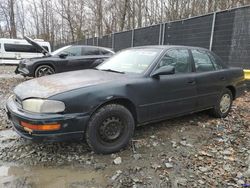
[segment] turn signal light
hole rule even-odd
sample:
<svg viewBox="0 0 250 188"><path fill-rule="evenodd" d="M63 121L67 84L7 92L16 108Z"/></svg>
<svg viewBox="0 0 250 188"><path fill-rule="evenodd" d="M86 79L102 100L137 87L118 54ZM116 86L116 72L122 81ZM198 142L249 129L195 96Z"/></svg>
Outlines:
<svg viewBox="0 0 250 188"><path fill-rule="evenodd" d="M40 131L52 131L59 130L61 127L61 125L56 123L52 124L44 124L42 125L32 124L25 122L21 121L21 125L25 128L27 128L31 130Z"/></svg>

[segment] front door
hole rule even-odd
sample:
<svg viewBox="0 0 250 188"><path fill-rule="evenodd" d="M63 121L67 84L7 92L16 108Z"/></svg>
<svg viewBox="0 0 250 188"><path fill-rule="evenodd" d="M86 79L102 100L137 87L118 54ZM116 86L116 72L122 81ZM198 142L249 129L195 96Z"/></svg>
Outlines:
<svg viewBox="0 0 250 188"><path fill-rule="evenodd" d="M166 53L159 62L156 68L157 69L163 66L175 66L175 73L168 75L162 75L157 79L151 77L147 79L148 84L145 85L149 86L145 89L145 93L140 105L139 104L140 117L145 117L143 121L162 119L169 117L180 115L190 112L194 111L196 106L196 83L194 78L195 74L192 67L190 54L187 49L170 49Z"/></svg>
<svg viewBox="0 0 250 188"><path fill-rule="evenodd" d="M82 47L80 46L71 46L70 48L66 50L66 53L69 55L66 57L67 63L67 70L73 71L71 70L77 70L81 69L82 61L83 57L82 56Z"/></svg>

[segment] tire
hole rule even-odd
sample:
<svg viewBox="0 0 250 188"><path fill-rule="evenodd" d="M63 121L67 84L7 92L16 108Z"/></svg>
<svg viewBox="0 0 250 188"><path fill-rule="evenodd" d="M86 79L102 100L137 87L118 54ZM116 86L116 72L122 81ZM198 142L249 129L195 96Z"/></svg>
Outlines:
<svg viewBox="0 0 250 188"><path fill-rule="evenodd" d="M53 74L55 73L54 69L49 65L41 65L37 67L35 71L34 75L36 78L39 77Z"/></svg>
<svg viewBox="0 0 250 188"><path fill-rule="evenodd" d="M129 110L123 106L118 104L111 104L104 106L98 110L91 117L86 130L86 140L90 148L96 153L107 154L117 152L129 144L129 142L133 135L135 126L134 118Z"/></svg>
<svg viewBox="0 0 250 188"><path fill-rule="evenodd" d="M217 118L225 118L228 114L230 111L232 104L233 99L232 92L228 89L224 89L221 94L219 98L218 99L216 106L211 110L211 115Z"/></svg>

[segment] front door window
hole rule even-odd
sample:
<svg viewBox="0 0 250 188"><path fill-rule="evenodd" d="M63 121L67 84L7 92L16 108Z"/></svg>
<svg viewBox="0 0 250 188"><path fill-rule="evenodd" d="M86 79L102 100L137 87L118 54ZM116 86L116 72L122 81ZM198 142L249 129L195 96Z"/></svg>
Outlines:
<svg viewBox="0 0 250 188"><path fill-rule="evenodd" d="M160 61L157 68L159 68L163 66L171 66L175 67L175 73L188 73L192 71L189 55L189 54L188 50L184 49L171 49L173 50L169 50Z"/></svg>

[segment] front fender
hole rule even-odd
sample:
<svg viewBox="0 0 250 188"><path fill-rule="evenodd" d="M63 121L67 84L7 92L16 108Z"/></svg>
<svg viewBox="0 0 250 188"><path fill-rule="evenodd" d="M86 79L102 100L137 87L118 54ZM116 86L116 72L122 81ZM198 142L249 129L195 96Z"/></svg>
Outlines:
<svg viewBox="0 0 250 188"><path fill-rule="evenodd" d="M32 70L33 76L35 73L35 71L39 66L44 65L48 65L52 67L55 71L56 72L57 72L56 68L53 63L53 61L37 61L36 63L35 61L33 65L32 68L33 66Z"/></svg>
<svg viewBox="0 0 250 188"><path fill-rule="evenodd" d="M132 100L126 94L126 90L123 86L117 87L111 87L114 85L108 85L104 84L102 85L92 86L73 90L66 92L58 94L49 98L50 99L63 101L65 103L66 109L65 113L86 113L90 115L103 105L111 102L119 100L128 101L136 107L136 103Z"/></svg>

